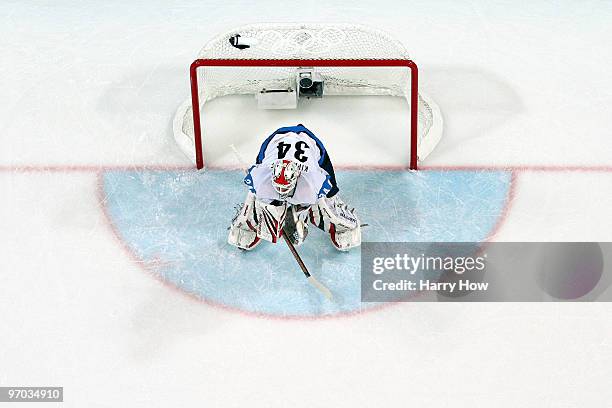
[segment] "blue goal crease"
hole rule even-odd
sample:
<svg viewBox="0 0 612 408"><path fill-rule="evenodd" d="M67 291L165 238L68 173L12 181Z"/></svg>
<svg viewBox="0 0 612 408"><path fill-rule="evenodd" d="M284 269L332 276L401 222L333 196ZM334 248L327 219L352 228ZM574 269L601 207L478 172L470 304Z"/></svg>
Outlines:
<svg viewBox="0 0 612 408"><path fill-rule="evenodd" d="M280 316L301 316L310 317L360 311L374 305L360 302L360 253L358 249L345 253L338 252L332 247L326 234L311 226L307 240L299 249L300 255L313 274L332 291L340 301L329 302L309 286L288 249L283 245L264 242L252 252L242 252L226 243L228 226L235 213L235 205L243 202L246 190L241 171L207 170L202 172L182 171L117 171L107 171L103 177L109 217L122 239L145 264L154 266L161 278L202 299L245 311ZM363 240L402 242L483 241L495 227L504 212L512 175L505 171L426 171L422 172L353 170L336 172L342 199L356 209L361 221L369 225L363 229Z"/></svg>

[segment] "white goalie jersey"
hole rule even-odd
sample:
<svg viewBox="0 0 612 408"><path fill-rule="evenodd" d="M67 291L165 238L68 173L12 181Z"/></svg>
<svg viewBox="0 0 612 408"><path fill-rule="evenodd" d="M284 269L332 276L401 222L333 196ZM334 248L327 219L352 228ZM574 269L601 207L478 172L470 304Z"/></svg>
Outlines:
<svg viewBox="0 0 612 408"><path fill-rule="evenodd" d="M256 159L256 164L250 168L244 180L250 190L259 200L269 203L282 198L272 185L273 171L273 164L280 159L288 159L298 164L300 175L293 194L282 199L293 205L314 205L319 198L332 196L338 191L332 166L324 146L318 138L302 125L292 127L280 128L265 140Z"/></svg>

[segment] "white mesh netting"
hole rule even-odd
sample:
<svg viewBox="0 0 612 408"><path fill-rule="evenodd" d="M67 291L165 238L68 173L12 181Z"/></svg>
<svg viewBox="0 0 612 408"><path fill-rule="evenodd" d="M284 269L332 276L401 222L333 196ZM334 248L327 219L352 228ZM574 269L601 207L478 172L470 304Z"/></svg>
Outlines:
<svg viewBox="0 0 612 408"><path fill-rule="evenodd" d="M395 59L409 60L409 56L402 44L381 31L353 24L317 24L263 23L240 27L214 38L198 54L198 59L314 59L319 60L334 59L368 60ZM200 107L212 99L227 95L244 94L255 94L264 89L281 89L295 86L297 67L246 67L242 66L220 67L198 67L198 91ZM404 97L410 104L411 79L408 67L315 67L324 81L324 95L386 95ZM437 105L426 96L419 94L418 103L418 155L421 160L431 152L441 137L442 129L441 117ZM175 138L184 151L194 159L194 131L191 105L188 100L177 112L174 125ZM235 48L228 40L236 34L240 34L240 40L251 46L244 49Z"/></svg>

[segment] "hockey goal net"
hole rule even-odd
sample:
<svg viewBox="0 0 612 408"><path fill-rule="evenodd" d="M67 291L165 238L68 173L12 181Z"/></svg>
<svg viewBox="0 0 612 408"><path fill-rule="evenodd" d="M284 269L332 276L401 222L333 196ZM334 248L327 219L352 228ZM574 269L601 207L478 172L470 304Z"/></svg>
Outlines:
<svg viewBox="0 0 612 408"><path fill-rule="evenodd" d="M403 97L408 101L410 116L410 134L406 135L410 149L410 169L417 169L418 161L425 158L437 144L442 134L442 118L438 107L430 98L418 91L418 73L416 64L410 59L402 44L380 31L359 25L347 24L278 24L270 23L243 26L214 38L202 49L190 68L191 98L182 105L176 114L173 125L175 139L183 151L195 162L198 169L203 168L203 121L202 108L205 103L222 96L240 94L258 94L272 90L287 90L299 92L300 86L296 76L303 69L311 70L322 82L321 92L323 96L340 95L385 95Z"/></svg>

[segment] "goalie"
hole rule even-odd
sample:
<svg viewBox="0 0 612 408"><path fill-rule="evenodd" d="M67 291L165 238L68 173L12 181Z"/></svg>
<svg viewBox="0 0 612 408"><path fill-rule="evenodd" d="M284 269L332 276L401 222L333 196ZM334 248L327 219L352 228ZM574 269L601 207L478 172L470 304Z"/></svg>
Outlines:
<svg viewBox="0 0 612 408"><path fill-rule="evenodd" d="M337 250L345 251L360 245L361 241L360 221L355 214L354 208L350 209L337 195L339 190L336 183L333 167L328 154L321 141L310 130L301 125L279 128L263 142L254 165L248 169L244 182L250 188L245 201L238 211L231 224L228 240L230 244L245 250L253 250L263 239L275 244L284 232L295 247L303 243L308 233L308 222L329 234L332 243Z"/></svg>

